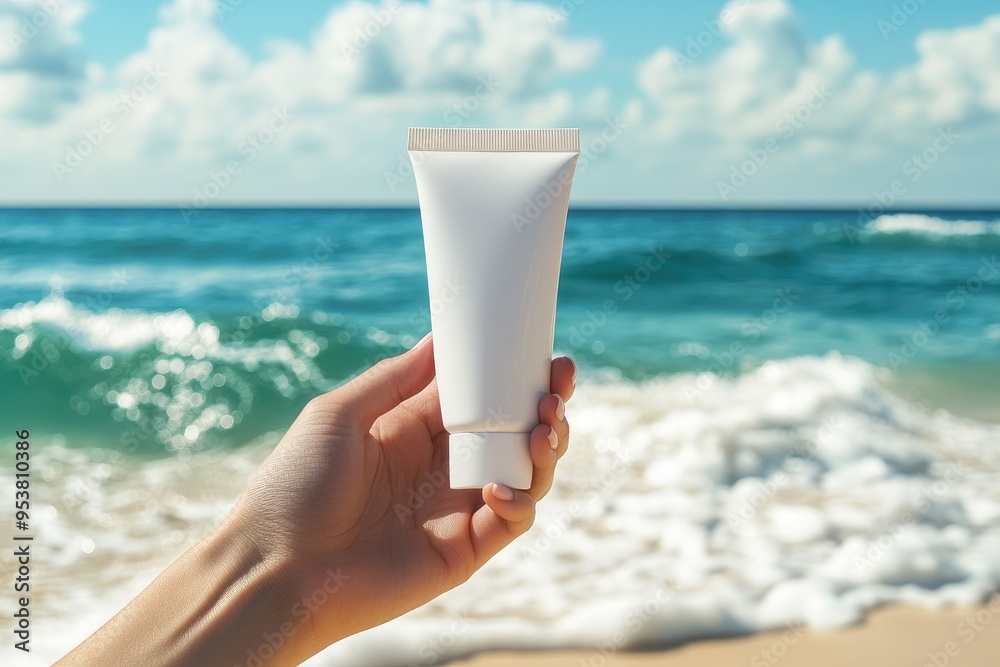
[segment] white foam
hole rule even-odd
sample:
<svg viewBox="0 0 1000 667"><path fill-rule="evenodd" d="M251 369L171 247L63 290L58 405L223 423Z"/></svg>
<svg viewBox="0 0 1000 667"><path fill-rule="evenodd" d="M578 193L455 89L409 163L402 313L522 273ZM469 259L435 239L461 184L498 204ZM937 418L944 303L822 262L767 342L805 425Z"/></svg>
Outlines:
<svg viewBox="0 0 1000 667"><path fill-rule="evenodd" d="M831 628L859 621L873 606L895 602L933 607L980 602L1000 584L1000 427L922 410L887 393L878 382L876 369L861 361L834 355L771 362L735 380L687 374L644 384L582 382L569 408L575 438L532 530L463 585L406 616L341 642L308 662L313 665L355 664L364 666L425 664L486 649L659 645L801 624ZM82 621L69 605L47 611L46 631L53 658L105 619L228 505L267 446L253 446L235 453L201 452L185 463L174 459L93 478L91 498L78 511L60 511L43 537L46 545L75 544L87 536L103 535L129 557L114 569L94 560L103 546L89 556L71 548L59 556L64 588L95 611ZM62 473L50 475L38 496L60 498L69 487L68 475L91 474L100 463L54 447L50 468L63 456ZM115 521L110 528L96 527L105 513Z"/></svg>
<svg viewBox="0 0 1000 667"><path fill-rule="evenodd" d="M97 399L118 410L119 418L137 422L162 445L176 448L194 444L204 432L214 429L227 430L240 422L253 406L254 392L236 370L255 373L260 382L291 398L301 391L310 394L331 389L337 382L325 377L315 359L328 340L294 328L278 339L235 342L220 340L220 328L207 321L199 322L183 309L159 314L117 309L95 312L66 300L57 290L38 302L28 302L0 312L0 330L19 332L10 354L15 360L25 356L36 341L48 344L39 354L60 355L63 348L104 356L97 362L105 372L111 369L119 359L139 350L149 350L148 367L127 367L138 375L117 373L97 383L90 392L71 400L71 406ZM265 307L258 316L263 321L298 317L298 306L273 303ZM229 383L232 390L223 402L211 402L207 390ZM91 409L86 403L81 414Z"/></svg>
<svg viewBox="0 0 1000 667"><path fill-rule="evenodd" d="M198 323L191 315L181 309L169 312L157 313L112 308L104 311L94 312L67 300L58 292L54 292L37 302L28 302L0 312L0 330L28 330L33 326L40 326L58 335L64 336L79 350L98 352L131 352L154 345L165 353L190 355L193 348L200 347L200 357L216 355L227 359L233 357L232 349L219 342L219 328L207 322ZM273 344L257 347L241 346L239 354L246 359L253 357L260 361L281 361L280 350L275 350ZM262 317L269 319L284 317L288 309L297 307L272 304L265 308Z"/></svg>
<svg viewBox="0 0 1000 667"><path fill-rule="evenodd" d="M165 567L222 520L252 472L275 443L277 436L271 433L238 452L206 451L186 461L173 457L140 463L111 449L68 449L60 437L32 440L33 501L32 528L34 543L44 556L33 561L32 585L39 594L32 598L33 630L47 641L31 644L38 664L51 664L88 636L149 584ZM13 486L12 470L0 469L0 483ZM83 547L86 539L93 543L89 554Z"/></svg>
<svg viewBox="0 0 1000 667"><path fill-rule="evenodd" d="M920 214L890 214L880 216L867 224L866 231L871 234L911 234L939 238L955 236L960 237L991 235L1000 235L1000 221L960 220L945 220L937 217Z"/></svg>
<svg viewBox="0 0 1000 667"><path fill-rule="evenodd" d="M427 607L335 646L309 664L422 665L421 651L446 637L450 646L436 654L447 659L482 648L592 647L625 632L632 644L659 644L802 624L822 629L858 622L873 606L894 602L934 606L980 602L1000 583L1000 524L995 519L1000 508L1000 428L919 409L888 394L876 380L877 370L861 361L834 355L772 362L734 381L688 375L641 385L584 383L569 408L574 430L573 449L562 462L551 496L540 506L535 528L471 580ZM635 612L647 605L666 580L677 591L633 633ZM469 626L459 638L448 635L448 623L470 609Z"/></svg>

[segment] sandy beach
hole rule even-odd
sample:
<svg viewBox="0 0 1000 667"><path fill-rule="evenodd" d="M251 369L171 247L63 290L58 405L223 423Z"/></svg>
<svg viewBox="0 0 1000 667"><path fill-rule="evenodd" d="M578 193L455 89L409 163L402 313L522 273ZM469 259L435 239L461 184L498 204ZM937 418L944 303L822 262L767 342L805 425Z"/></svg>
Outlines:
<svg viewBox="0 0 1000 667"><path fill-rule="evenodd" d="M693 667L731 665L749 665L753 667L768 667L773 665L821 667L883 667L887 665L913 667L986 667L998 664L1000 653L1000 601L994 601L992 607L933 611L906 607L887 608L874 612L863 625L830 631L793 630L766 633L740 638L693 642L671 650L643 652L623 652L612 655L595 651L496 652L448 663L450 667L505 667L511 665L530 665L534 667Z"/></svg>

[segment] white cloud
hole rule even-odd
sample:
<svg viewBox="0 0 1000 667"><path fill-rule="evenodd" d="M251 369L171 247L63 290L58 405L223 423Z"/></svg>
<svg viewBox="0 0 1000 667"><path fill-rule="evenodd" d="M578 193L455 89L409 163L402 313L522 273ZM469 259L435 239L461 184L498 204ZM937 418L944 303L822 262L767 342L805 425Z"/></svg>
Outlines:
<svg viewBox="0 0 1000 667"><path fill-rule="evenodd" d="M511 97L532 96L544 93L559 75L581 70L592 64L601 49L596 40L569 39L555 30L550 20L551 10L542 4L487 0L434 0L428 5L390 3L377 8L363 2L352 2L331 14L317 35L312 55L326 61L347 60L351 92L372 94L407 92L423 93L445 91L467 93L485 73L507 82L504 94Z"/></svg>
<svg viewBox="0 0 1000 667"><path fill-rule="evenodd" d="M83 60L77 26L85 11L85 5L77 0L51 0L41 3L30 0L0 0L0 92L0 115L10 115L31 121L48 121L65 105L76 101L84 94L89 80L97 77L99 73L96 68L86 66Z"/></svg>
<svg viewBox="0 0 1000 667"><path fill-rule="evenodd" d="M748 150L775 136L782 141L781 153L746 192L779 200L789 191L820 197L867 197L870 187L944 126L953 125L970 145L980 136L1000 141L996 120L1000 106L1000 15L964 28L919 34L914 65L881 75L860 69L843 39L836 34L808 44L786 0L733 0L721 15L718 34L698 35L718 43L711 49L663 48L636 64L636 92L624 95L597 80L591 89L570 89L567 77L593 69L602 55L601 41L568 35L565 21L553 21L552 5L508 0L431 0L427 2L349 2L335 7L306 42L271 41L262 58L252 58L220 31L214 0L175 0L163 7L144 47L107 71L87 62L77 29L86 7L80 0L0 0L0 134L6 141L0 157L0 196L10 199L129 199L184 200L229 159L240 159L239 146L266 125L276 109L288 108L296 119L266 151L260 151L219 199L330 200L412 197L412 190L387 192L383 176L403 155L404 127L421 124L579 126L596 138L609 118L624 115L628 128L580 180L583 196L605 201L628 196L648 200L714 199L714 183ZM92 137L104 134L81 165L60 180L52 168ZM28 40L12 40L43 4L59 8ZM824 181L814 178L820 164Z"/></svg>
<svg viewBox="0 0 1000 667"><path fill-rule="evenodd" d="M988 118L995 119L1000 109L1000 15L987 18L982 24L948 31L936 30L921 34L915 43L920 58L916 65L901 72L891 80L886 96L896 101L887 119L889 123L906 123L955 124L979 121Z"/></svg>
<svg viewBox="0 0 1000 667"><path fill-rule="evenodd" d="M835 198L849 196L862 201L887 180L897 177L900 165L935 139L940 128L951 127L970 145L980 138L1000 140L1000 129L995 122L1000 105L1000 16L991 17L976 26L922 33L916 40L918 59L914 65L881 76L858 68L841 36L831 35L814 44L806 43L787 0L734 0L721 12L719 35L700 35L702 45L715 38L724 43L720 54L709 58L697 40L678 50L662 48L638 65L636 79L644 102L653 110L649 128L667 155L684 155L684 165L661 159L658 166L667 173L673 170L702 196L717 194L719 181L729 183L734 169L766 145L773 147L767 167L747 165L749 188L738 196L776 201L798 196Z"/></svg>
<svg viewBox="0 0 1000 667"><path fill-rule="evenodd" d="M883 78L858 69L842 38L832 34L816 44L805 44L790 5L784 0L735 1L723 10L730 19L722 24L726 47L718 57L703 62L682 51L663 48L638 65L637 82L647 101L660 112L655 130L668 141L694 135L716 140L720 146L742 146L773 134L780 120L805 102L817 86L830 90L832 100L805 123L797 134L800 141L811 139L814 146L826 140L886 138L875 142L890 150L893 140L902 140L931 131L944 124L970 123L1000 109L1000 16L986 19L981 25L949 31L932 31L917 37L918 63ZM850 153L850 141L843 141L843 147Z"/></svg>
<svg viewBox="0 0 1000 667"><path fill-rule="evenodd" d="M848 75L854 61L839 36L829 36L817 45L806 44L799 31L791 7L783 0L762 0L753 3L742 1L731 3L724 11L730 19L723 24L722 38L730 43L719 56L706 62L690 58L686 53L664 48L639 65L637 79L640 88L660 114L657 131L665 139L672 140L693 135L715 140L724 145L754 141L774 133L779 121L806 101L815 89L822 87L836 91L838 98L857 96L857 86L865 87L864 80L851 81ZM844 121L833 120L824 129L834 129ZM816 114L815 120L834 114Z"/></svg>
<svg viewBox="0 0 1000 667"><path fill-rule="evenodd" d="M407 125L426 119L433 123L488 124L491 109L519 122L560 123L574 109L569 94L557 88L560 77L592 66L600 52L599 40L567 37L544 4L492 0L370 3L353 1L333 9L306 44L277 41L268 44L268 54L256 63L221 32L213 0L177 0L161 8L159 24L150 32L145 48L131 55L107 76L86 76L74 28L83 6L67 5L58 12L59 28L40 32L21 53L2 52L4 90L19 90L0 111L0 132L18 136L6 170L66 198L90 198L97 189L114 198L116 177L136 182L149 164L160 164L159 179L144 178L129 194L165 198L182 197L207 171L235 156L242 140L259 130L275 109L290 108L297 120L260 162L316 162L303 176L318 181L316 169L342 158L339 168L345 175L359 170L345 158L351 154L371 161L371 144L389 135L398 144ZM52 162L65 163L80 142L110 120L114 130L73 170L54 179ZM38 10L39 2L0 0L0 21ZM41 68L50 60L72 75L53 90ZM257 192L253 179L244 178L226 196ZM28 113L49 118L43 126L29 126ZM162 82L147 91L150 72L162 72ZM173 170L169 180L164 179L163 167ZM326 197L348 194L329 190Z"/></svg>

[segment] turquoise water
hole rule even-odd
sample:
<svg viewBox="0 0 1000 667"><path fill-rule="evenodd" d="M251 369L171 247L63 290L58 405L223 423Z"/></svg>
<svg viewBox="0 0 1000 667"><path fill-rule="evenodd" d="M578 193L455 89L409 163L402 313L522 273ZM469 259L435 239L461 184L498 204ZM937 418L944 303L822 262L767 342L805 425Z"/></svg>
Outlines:
<svg viewBox="0 0 1000 667"><path fill-rule="evenodd" d="M381 357L399 353L429 330L429 308L418 210L207 210L187 224L176 210L1 210L0 348L4 359L0 383L13 411L43 430L66 434L71 441L119 441L129 450L153 453L180 447L238 446L265 429L280 428L310 396L333 387ZM1000 276L991 261L1000 249L999 212L927 212L860 222L853 211L642 211L574 210L569 218L559 296L556 350L574 355L587 373L610 372L612 377L636 381L679 372L706 371L733 377L770 360L840 351L889 370L885 382L911 399L988 420L998 420L1000 345ZM197 438L179 439L204 408L218 405L218 415L202 420Z"/></svg>
<svg viewBox="0 0 1000 667"><path fill-rule="evenodd" d="M483 649L587 647L633 629L631 621L667 580L680 587L633 638L635 646L671 645L700 637L732 635L799 624L828 628L854 623L879 604L979 604L1000 584L1000 281L1000 212L918 212L861 220L853 211L572 211L568 222L554 348L579 360L582 378L567 411L575 435L533 528L467 583L413 613L340 643L310 665L409 665L447 645L441 659ZM0 210L0 386L5 427L32 430L32 529L44 554L37 562L42 593L31 604L48 665L123 606L174 558L213 529L303 404L374 363L413 345L431 325L417 210L205 210L186 225L178 210L7 210ZM11 455L0 462L0 486L12 487ZM10 451L10 435L0 435L0 450Z"/></svg>

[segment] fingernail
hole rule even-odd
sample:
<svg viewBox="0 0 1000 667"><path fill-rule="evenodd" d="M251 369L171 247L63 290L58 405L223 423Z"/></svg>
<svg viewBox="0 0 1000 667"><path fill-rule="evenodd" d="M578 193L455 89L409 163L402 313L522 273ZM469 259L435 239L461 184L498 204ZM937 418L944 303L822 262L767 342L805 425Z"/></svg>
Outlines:
<svg viewBox="0 0 1000 667"><path fill-rule="evenodd" d="M557 405L555 409L555 415L558 420L563 420L565 413L565 404L560 395L556 395L558 401Z"/></svg>
<svg viewBox="0 0 1000 667"><path fill-rule="evenodd" d="M509 501L514 499L514 492L510 487L497 483L493 483L492 494L501 500Z"/></svg>
<svg viewBox="0 0 1000 667"><path fill-rule="evenodd" d="M548 440L550 448L554 451L558 448L558 438L554 430L550 428L550 432L548 436Z"/></svg>

